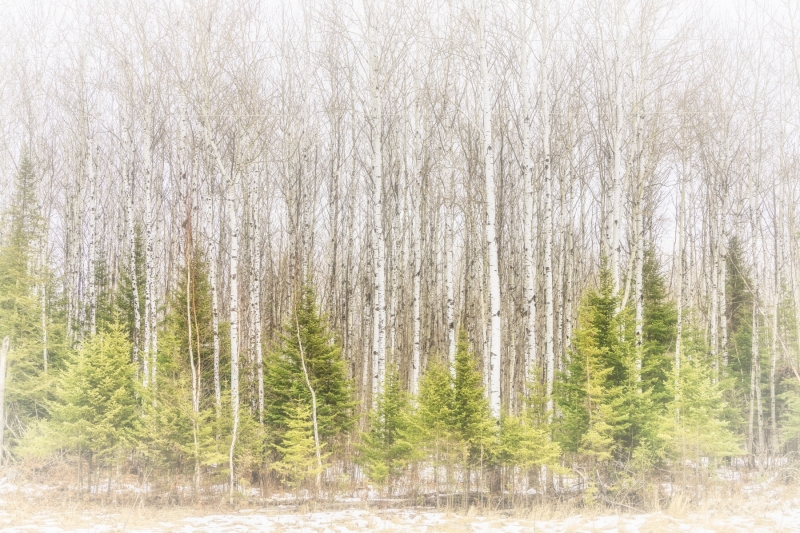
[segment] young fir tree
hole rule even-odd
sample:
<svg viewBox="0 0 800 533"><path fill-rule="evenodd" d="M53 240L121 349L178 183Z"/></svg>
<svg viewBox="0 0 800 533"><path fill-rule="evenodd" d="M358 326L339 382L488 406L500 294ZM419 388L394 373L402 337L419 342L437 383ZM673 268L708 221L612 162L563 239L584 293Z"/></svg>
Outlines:
<svg viewBox="0 0 800 533"><path fill-rule="evenodd" d="M462 447L466 466L472 466L488 460L498 427L490 415L488 402L484 394L481 375L477 368L477 362L469 346L466 332L462 329L459 334L455 358L455 375L453 381L453 402L450 411L451 431Z"/></svg>
<svg viewBox="0 0 800 533"><path fill-rule="evenodd" d="M324 454L319 450L320 457L318 458L313 430L312 411L304 402L296 402L289 411L290 415L286 422L287 428L283 435L282 444L273 444L281 458L271 465L272 469L279 473L287 484L296 487L300 486L306 481L322 472L327 465L325 461L329 454ZM320 443L321 449L325 443Z"/></svg>
<svg viewBox="0 0 800 533"><path fill-rule="evenodd" d="M452 415L454 409L453 384L450 371L444 364L437 362L429 364L421 380L414 421L414 431L419 452L427 451L438 462L440 457L445 455L447 450L452 444L454 436L454 427Z"/></svg>
<svg viewBox="0 0 800 533"><path fill-rule="evenodd" d="M369 479L377 484L391 486L391 482L403 473L411 460L414 452L414 442L411 434L412 422L411 404L406 393L401 389L396 369L390 369L387 374L384 389L378 399L376 407L370 414L370 427L368 432L362 434L362 442L359 448L360 455L359 461L365 468Z"/></svg>
<svg viewBox="0 0 800 533"><path fill-rule="evenodd" d="M298 401L312 409L312 401L303 367L302 354L310 383L316 395L319 438L333 448L333 440L351 429L354 422L352 385L347 376L339 344L330 330L326 319L318 310L315 293L309 284L301 289L292 314L284 326L279 349L269 354L265 363L265 411L264 415L268 441L273 445L280 443L289 427L288 422L293 417Z"/></svg>
<svg viewBox="0 0 800 533"><path fill-rule="evenodd" d="M702 338L703 334L695 325L687 324L684 333L683 353L680 371L677 382L678 390L676 395L674 367L666 388L672 400L667 403L662 418L659 434L659 454L681 465L688 459L694 459L698 465L704 457L709 458L720 457L741 453L739 440L730 429L730 424L726 419L722 385L712 379L711 368L705 356L708 352L707 347Z"/></svg>
<svg viewBox="0 0 800 533"><path fill-rule="evenodd" d="M137 398L142 396L134 378L134 369L129 357L130 345L120 324L112 324L104 331L85 340L80 350L67 365L58 382L57 398L52 408L51 419L29 434L27 450L39 453L44 453L58 449L89 453L101 457L121 459L121 452L134 449L140 436L141 424L141 411Z"/></svg>
<svg viewBox="0 0 800 533"><path fill-rule="evenodd" d="M729 360L727 375L721 385L726 405L724 417L738 433L745 433L747 429L747 419L745 415L748 409L750 394L750 378L752 371L752 339L753 283L750 277L750 273L745 261L745 253L740 239L734 236L730 238L727 259L725 318L728 326L729 346L728 344ZM698 353L702 357L706 356L702 353Z"/></svg>
<svg viewBox="0 0 800 533"><path fill-rule="evenodd" d="M645 388L652 391L653 401L662 405L671 399L667 386L671 381L675 344L677 321L677 312L674 302L669 300L665 281L653 249L649 247L644 253L643 276L643 359L642 378Z"/></svg>
<svg viewBox="0 0 800 533"><path fill-rule="evenodd" d="M211 298L206 266L196 252L191 260L188 293L186 282L176 284L176 289L169 300L168 311L159 340L159 374L156 406L148 418L148 450L151 456L167 464L180 463L183 457L191 458L189 466L197 470L200 465L225 463L227 457L215 438L221 432L216 426L213 382L208 374L213 363L213 333L211 323ZM180 280L187 280L187 270L185 266L180 271ZM191 335L191 355L189 349L189 331Z"/></svg>
<svg viewBox="0 0 800 533"><path fill-rule="evenodd" d="M37 247L42 233L42 219L36 193L37 180L31 160L23 155L15 181L11 201L6 215L7 233L0 249L0 341L7 335L10 340L5 397L6 419L0 426L1 431L13 427L12 436L23 434L30 422L47 414L52 396L52 373L45 373L43 335L41 318L40 295L35 292L40 291L45 280L41 273L34 270L40 251ZM53 349L48 355L50 366L59 365L57 357L60 353Z"/></svg>
<svg viewBox="0 0 800 533"><path fill-rule="evenodd" d="M615 457L628 461L639 446L652 444L657 431L660 412L653 401L650 386L646 381L636 381L633 325L631 309L619 309L619 300L615 294L609 270L602 268L598 289L589 291L581 305L568 373L560 381L557 391L558 404L564 415L558 431L559 441L566 450L581 453L598 461L605 461Z"/></svg>

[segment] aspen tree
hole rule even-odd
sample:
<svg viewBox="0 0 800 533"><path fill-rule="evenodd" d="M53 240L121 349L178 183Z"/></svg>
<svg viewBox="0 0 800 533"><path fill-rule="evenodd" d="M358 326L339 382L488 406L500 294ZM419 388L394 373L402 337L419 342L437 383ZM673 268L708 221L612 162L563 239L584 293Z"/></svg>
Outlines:
<svg viewBox="0 0 800 533"><path fill-rule="evenodd" d="M380 394L385 376L386 352L386 314L385 291L385 247L383 227L383 176L382 153L382 83L380 79L378 47L378 23L380 0L376 0L370 5L369 36L369 66L370 70L369 89L369 117L371 148L371 173L373 257L374 266L373 279L373 334L372 357L372 396L375 397Z"/></svg>
<svg viewBox="0 0 800 533"><path fill-rule="evenodd" d="M542 134L543 168L544 220L543 229L545 241L544 248L545 308L545 351L546 373L546 392L548 417L552 419L554 409L553 390L555 379L555 364L554 307L553 266L552 262L554 233L553 220L553 189L550 130L549 75L548 68L549 40L547 20L548 16L545 3L543 4L541 15L542 52L540 62L540 95L542 118Z"/></svg>
<svg viewBox="0 0 800 533"><path fill-rule="evenodd" d="M487 0L480 0L477 16L477 24L481 89L482 133L486 203L486 239L488 259L489 304L488 367L488 392L490 411L494 418L499 418L501 406L501 347L500 282L498 268L498 255L495 224L496 210L494 156L494 147L492 135L492 88L488 65L486 34Z"/></svg>
<svg viewBox="0 0 800 533"><path fill-rule="evenodd" d="M533 232L534 219L533 221L534 199L532 147L531 133L532 121L531 114L528 63L529 54L528 33L530 23L527 10L528 1L522 3L520 19L521 32L520 53L520 88L521 112L523 121L522 144L522 177L524 185L524 214L523 247L526 273L525 282L526 323L525 324L526 338L524 366L524 382L527 393L528 381L533 378L533 371L537 367L536 352L536 271Z"/></svg>

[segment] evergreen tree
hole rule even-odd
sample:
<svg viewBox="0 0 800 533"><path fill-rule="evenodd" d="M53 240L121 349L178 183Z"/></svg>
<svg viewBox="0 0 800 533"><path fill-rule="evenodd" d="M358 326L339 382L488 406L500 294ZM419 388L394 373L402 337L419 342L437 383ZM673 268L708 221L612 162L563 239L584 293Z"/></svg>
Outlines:
<svg viewBox="0 0 800 533"><path fill-rule="evenodd" d="M43 273L34 271L42 229L42 219L36 193L37 180L29 157L24 154L16 177L10 205L6 215L8 232L0 250L0 339L9 336L11 349L9 354L5 397L7 418L0 429L5 430L6 424L15 429L10 432L12 436L24 433L30 421L46 416L52 396L52 376L44 373L44 348L42 340L42 331L40 297L36 292L41 290L45 280ZM59 354L54 350L50 356Z"/></svg>
<svg viewBox="0 0 800 533"><path fill-rule="evenodd" d="M473 353L469 348L466 331L461 330L458 339L455 360L455 374L453 382L453 402L450 411L450 416L452 431L454 435L463 446L467 464L473 465L486 458L490 450L497 428L490 415L488 402L484 394L481 375L477 369L477 363Z"/></svg>
<svg viewBox="0 0 800 533"><path fill-rule="evenodd" d="M322 472L326 465L324 461L329 454L321 455L320 459L323 461L321 469L317 457L317 451L313 431L312 412L305 403L297 402L289 411L291 416L286 420L287 430L283 433L282 444L273 445L282 458L272 464L272 468L281 475L288 484L296 487L301 485L307 480ZM325 445L321 442L320 448Z"/></svg>
<svg viewBox="0 0 800 533"><path fill-rule="evenodd" d="M188 292L186 283L187 271L185 265L180 272L182 283L176 284L176 289L169 300L168 311L159 340L159 372L156 407L147 418L150 456L165 464L175 464L185 457L191 458L189 466L225 463L227 458L216 437L221 434L215 419L215 401L212 377L208 375L213 366L213 333L211 323L211 299L206 265L195 252L191 262ZM191 311L191 358L189 351L189 318L187 308ZM196 387L198 408L196 413L193 403L193 387ZM192 358L195 367L196 383L192 378Z"/></svg>
<svg viewBox="0 0 800 533"><path fill-rule="evenodd" d="M616 458L630 461L635 450L642 445L651 445L657 432L660 410L652 398L652 381L659 379L657 374L648 380L636 381L632 309L619 309L619 299L614 293L610 272L603 267L598 289L589 291L579 311L579 327L576 331L568 373L562 376L557 392L558 404L564 415L558 432L559 440L566 450L579 452L600 461ZM657 347L657 339L649 342Z"/></svg>
<svg viewBox="0 0 800 533"><path fill-rule="evenodd" d="M411 460L414 450L413 440L409 438L412 426L411 406L407 395L400 387L396 369L391 369L387 374L384 389L377 401L376 407L370 414L370 427L368 432L362 434L362 442L359 448L360 455L359 460L366 470L368 478L376 483L383 484L389 483L403 472Z"/></svg>
<svg viewBox="0 0 800 533"><path fill-rule="evenodd" d="M134 369L129 358L130 345L120 325L112 323L107 330L85 340L82 347L66 367L64 373L60 376L56 402L53 406L51 419L29 434L27 450L41 453L56 449L87 452L104 457L110 457L117 452L134 448L140 436L141 425L140 410L137 399L141 394L134 379Z"/></svg>
<svg viewBox="0 0 800 533"><path fill-rule="evenodd" d="M339 344L330 330L326 319L318 310L314 289L308 284L300 292L294 311L284 326L279 349L269 354L265 366L265 424L268 429L268 438L272 445L280 443L299 402L311 408L311 396L305 379L300 350L301 342L309 381L316 394L319 437L326 442L330 442L351 429L354 423L352 385L347 376Z"/></svg>
<svg viewBox="0 0 800 533"><path fill-rule="evenodd" d="M674 302L668 300L666 283L653 249L649 247L644 254L643 275L643 298L644 302L643 325L643 361L642 378L645 388L652 391L653 400L661 404L665 403L671 398L667 390L674 362L674 355L677 321L677 311Z"/></svg>

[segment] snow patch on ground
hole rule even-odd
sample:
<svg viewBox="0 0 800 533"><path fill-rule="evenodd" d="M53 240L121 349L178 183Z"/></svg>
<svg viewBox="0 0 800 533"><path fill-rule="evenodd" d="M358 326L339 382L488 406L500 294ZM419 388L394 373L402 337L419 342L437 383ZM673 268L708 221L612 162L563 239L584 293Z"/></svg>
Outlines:
<svg viewBox="0 0 800 533"><path fill-rule="evenodd" d="M411 509L370 510L360 509L302 513L269 509L252 509L236 512L191 516L178 516L173 513L160 518L158 510L131 510L114 513L103 513L99 511L82 511L73 516L46 511L38 512L26 517L16 518L7 511L0 511L0 530L9 533L60 533L68 531L86 533L106 533L123 531L133 533L269 532L292 533L362 533L371 532L424 533L428 532L515 533L539 532L544 533L635 533L653 531L699 532L731 532L754 533L778 531L800 532L800 509L795 502L788 502L779 509L750 515L715 512L691 513L680 519L660 513L590 516L576 515L568 518L543 520L497 516L480 516ZM132 515L149 512L150 516Z"/></svg>

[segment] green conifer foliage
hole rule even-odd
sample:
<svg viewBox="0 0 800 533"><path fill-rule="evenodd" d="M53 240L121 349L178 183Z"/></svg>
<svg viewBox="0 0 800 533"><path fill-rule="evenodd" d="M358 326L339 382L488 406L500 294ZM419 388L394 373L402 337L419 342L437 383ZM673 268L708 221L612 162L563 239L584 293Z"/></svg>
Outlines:
<svg viewBox="0 0 800 533"><path fill-rule="evenodd" d="M27 156L23 156L15 181L10 207L6 214L8 229L7 237L0 248L0 339L9 336L11 348L8 361L6 399L7 425L15 429L11 433L12 437L24 433L30 421L47 414L49 401L52 397L52 378L44 373L40 297L36 293L44 280L43 274L34 271L42 229L42 220L36 194L37 181L31 161Z"/></svg>
<svg viewBox="0 0 800 533"><path fill-rule="evenodd" d="M189 466L195 461L204 465L226 462L226 456L220 448L215 436L221 434L216 426L213 378L213 334L211 322L211 298L206 265L196 252L191 263L189 293L185 282L187 275L186 266L181 269L180 278L183 282L178 284L170 299L159 344L159 383L156 407L148 418L148 423L151 456L157 456L166 464L180 463L183 457L191 458ZM191 325L192 355L198 377L198 413L193 412L192 370L189 352L189 325L187 313L187 299L191 310Z"/></svg>
<svg viewBox="0 0 800 533"><path fill-rule="evenodd" d="M352 385L348 378L338 342L330 330L326 319L318 310L314 289L307 284L301 291L293 313L284 326L279 349L269 354L265 363L265 421L269 440L273 445L279 443L289 428L288 422L294 415L298 401L311 408L311 395L305 381L300 355L298 335L302 343L309 379L316 395L320 439L332 446L335 439L352 428L354 422Z"/></svg>
<svg viewBox="0 0 800 533"><path fill-rule="evenodd" d="M477 369L477 363L473 353L469 348L466 332L462 330L459 334L455 359L455 374L453 382L453 399L450 418L454 435L464 447L467 462L474 465L485 458L490 450L496 435L497 426L490 415L488 402L484 395L481 375Z"/></svg>
<svg viewBox="0 0 800 533"><path fill-rule="evenodd" d="M101 456L109 456L120 450L128 450L135 447L140 436L141 425L140 410L137 399L138 390L134 378L134 369L129 357L130 345L119 324L111 324L106 332L101 332L85 341L83 345L60 378L57 402L52 411L52 418L45 426L44 432L52 448L64 448L72 450L85 450Z"/></svg>
<svg viewBox="0 0 800 533"><path fill-rule="evenodd" d="M643 275L643 298L644 302L643 325L643 360L642 379L646 388L652 391L654 401L662 404L670 399L666 384L671 383L670 378L674 361L674 354L677 320L677 311L674 302L669 300L665 281L653 249L649 247L644 254Z"/></svg>
<svg viewBox="0 0 800 533"><path fill-rule="evenodd" d="M369 479L381 485L389 483L403 472L409 463L414 452L414 443L411 438L412 418L411 406L407 394L401 389L396 369L391 369L387 374L384 389L378 399L376 408L370 415L370 430L362 435L362 443L359 447L360 456L359 461L365 468Z"/></svg>
<svg viewBox="0 0 800 533"><path fill-rule="evenodd" d="M558 433L559 441L565 450L587 454L599 460L609 460L615 447L614 436L617 417L614 408L619 406L621 392L618 384L626 380L625 369L621 359L619 317L616 311L618 303L613 291L610 273L607 269L602 269L599 289L590 291L585 298L579 311L578 322L569 368L568 378L560 380L556 389L557 402L563 414ZM632 329L627 332L632 337Z"/></svg>
<svg viewBox="0 0 800 533"><path fill-rule="evenodd" d="M135 316L133 286L130 269L129 256L124 260L124 268L120 268L117 292L113 297L114 313L118 315L131 343L137 342L134 338ZM144 245L141 225L137 223L134 227L134 253L136 265L136 277L140 314L140 328L144 327L143 317L144 313L145 298L144 291L146 279L145 274L145 268ZM139 344L143 341L141 337L144 333L140 332Z"/></svg>
<svg viewBox="0 0 800 533"><path fill-rule="evenodd" d="M327 454L321 454L322 467L318 464L317 453L314 436L311 410L304 402L296 402L289 411L290 415L286 421L287 429L283 435L282 444L274 444L275 449L280 453L280 460L272 463L272 469L279 473L289 485L297 487L318 474L326 467ZM321 443L321 449L325 443Z"/></svg>

